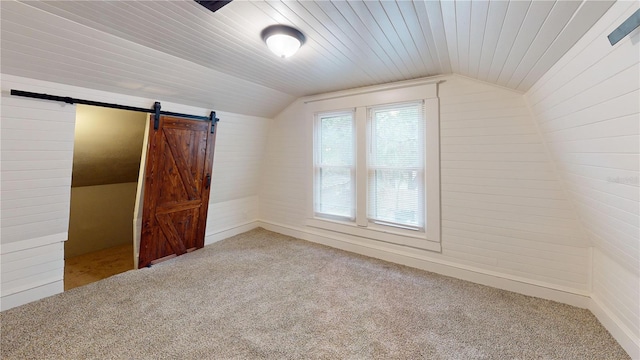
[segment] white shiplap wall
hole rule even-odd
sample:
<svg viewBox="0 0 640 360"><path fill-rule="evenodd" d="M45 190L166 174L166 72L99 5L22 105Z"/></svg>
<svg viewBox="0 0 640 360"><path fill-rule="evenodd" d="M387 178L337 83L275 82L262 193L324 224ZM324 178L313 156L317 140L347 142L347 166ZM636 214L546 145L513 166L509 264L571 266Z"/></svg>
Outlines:
<svg viewBox="0 0 640 360"><path fill-rule="evenodd" d="M257 226L256 221L259 210L259 201L258 197L263 154L267 143L267 134L272 120L265 118L222 112L216 114L222 120L218 123L212 182L206 230L205 245L251 229Z"/></svg>
<svg viewBox="0 0 640 360"><path fill-rule="evenodd" d="M458 76L448 76L440 85L442 182L442 254L395 246L364 238L356 238L305 227L305 217L309 190L305 186L311 173L311 136L302 101L294 103L276 118L270 131L260 196L260 216L265 227L293 235L347 249L526 293L521 284L538 285L538 291L527 292L585 306L584 296L588 293L588 243L580 230L574 210L560 184L534 125L522 94ZM550 295L539 289L558 289L567 294L577 294L580 302ZM518 282L505 285L500 279L509 279Z"/></svg>
<svg viewBox="0 0 640 360"><path fill-rule="evenodd" d="M618 1L591 29L526 95L544 138L576 206L594 248L593 262L592 309L633 358L640 357L640 152L640 29L636 29L631 35L612 47L606 36L639 8L638 2Z"/></svg>
<svg viewBox="0 0 640 360"><path fill-rule="evenodd" d="M63 269L64 265L63 242L67 239L75 115L75 106L59 103L8 96L9 89L14 89L80 98L139 107L150 107L154 100L7 75L2 75L1 134L2 163L1 168L2 183L1 194L2 222L1 226L2 310L63 291ZM255 227L258 211L258 188L262 153L266 144L266 132L271 120L218 111L219 122L206 238L207 244ZM177 104L161 100L163 110L207 116L208 109Z"/></svg>
<svg viewBox="0 0 640 360"><path fill-rule="evenodd" d="M302 226L305 221L307 194L312 189L306 189L305 185L308 181L307 176L310 170L309 160L311 135L306 133L307 125L301 116L305 111L303 102L299 100L288 107L275 118L269 131L267 147L263 159L263 163L260 193L260 219L285 225Z"/></svg>
<svg viewBox="0 0 640 360"><path fill-rule="evenodd" d="M266 135L269 129L270 119L217 111L217 117L221 119L217 126L218 135L216 139L216 147L214 157L214 170L211 194L212 203L222 202L245 197L251 195L257 195L259 185L260 169L262 165L262 156L267 140Z"/></svg>
<svg viewBox="0 0 640 360"><path fill-rule="evenodd" d="M1 111L1 158L0 209L1 224L0 233L1 291L0 307L4 309L20 304L23 299L29 301L63 291L62 281L64 270L63 242L67 239L69 216L69 206L74 137L75 106L64 104L11 97L6 94L3 80Z"/></svg>
<svg viewBox="0 0 640 360"><path fill-rule="evenodd" d="M64 12L53 14L33 7L39 4L46 8L55 6L56 2L38 4L13 1L0 1L0 12L2 36L2 73L147 98L159 97L174 103L186 104L201 108L213 107L217 110L262 116L273 115L296 98L290 95L220 71L219 62L208 56L204 66L185 59L187 52L179 50L177 56L148 47L146 43L140 44L118 36L125 27L136 28L137 35L145 35L174 49L190 42L183 38L174 38L170 40L155 29L145 29L139 12L134 12L129 8L144 4L132 2L117 4L109 2L66 3L74 11L94 6L81 21L73 16L71 21L63 17ZM160 13L141 12L147 16L152 16L151 23L166 29L169 22L175 22L175 13L166 7L185 5L189 8L203 8L194 2L168 2L163 5L158 3ZM98 25L81 23L93 16L116 23L116 34L107 33ZM203 55L204 50L216 53L219 46L199 44L189 50ZM192 19L177 22L193 31L194 27ZM116 9L116 14L108 15L103 6ZM202 32L198 32L189 37L203 39ZM237 64L238 58L229 58L230 63ZM133 14L135 19L120 21ZM163 21L158 16L168 16Z"/></svg>
<svg viewBox="0 0 640 360"><path fill-rule="evenodd" d="M587 243L581 231L575 214L546 154L521 94L458 77L454 77L440 86L441 112L441 147L443 255L458 262L583 291L587 289Z"/></svg>

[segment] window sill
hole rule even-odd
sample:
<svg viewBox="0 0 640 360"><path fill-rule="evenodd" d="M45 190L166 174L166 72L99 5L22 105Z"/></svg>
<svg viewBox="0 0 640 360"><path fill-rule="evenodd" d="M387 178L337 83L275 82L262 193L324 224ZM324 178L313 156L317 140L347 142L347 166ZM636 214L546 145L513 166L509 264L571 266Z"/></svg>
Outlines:
<svg viewBox="0 0 640 360"><path fill-rule="evenodd" d="M307 218L306 225L310 227L336 232L348 235L361 237L389 243L427 250L440 252L440 241L426 239L426 233L418 231L400 229L376 224L372 224L367 227L360 227L355 224L341 221L321 218Z"/></svg>

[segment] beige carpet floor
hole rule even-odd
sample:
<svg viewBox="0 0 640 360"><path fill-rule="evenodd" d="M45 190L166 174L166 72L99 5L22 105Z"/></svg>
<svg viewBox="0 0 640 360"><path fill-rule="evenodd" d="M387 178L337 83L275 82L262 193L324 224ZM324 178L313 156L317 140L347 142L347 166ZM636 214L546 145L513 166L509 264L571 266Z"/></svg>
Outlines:
<svg viewBox="0 0 640 360"><path fill-rule="evenodd" d="M625 359L629 358L589 311L570 306L491 288L337 250L273 233L262 229L256 229L147 269L131 271L45 299L0 313L2 359L564 359Z"/></svg>

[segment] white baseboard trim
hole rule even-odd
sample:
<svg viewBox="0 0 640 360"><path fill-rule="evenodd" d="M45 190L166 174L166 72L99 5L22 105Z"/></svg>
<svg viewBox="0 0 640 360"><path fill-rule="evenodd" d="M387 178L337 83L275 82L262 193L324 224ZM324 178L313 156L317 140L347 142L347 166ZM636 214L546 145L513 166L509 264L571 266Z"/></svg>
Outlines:
<svg viewBox="0 0 640 360"><path fill-rule="evenodd" d="M24 277L11 281L1 283L1 293L2 297L31 290L52 283L63 280L64 278L64 259L60 259L49 263L46 265L51 265L54 269L48 269L44 272L34 274L30 276Z"/></svg>
<svg viewBox="0 0 640 360"><path fill-rule="evenodd" d="M253 220L251 221L245 222L232 227L227 228L206 234L205 239L205 246L212 244L219 241L251 230L256 228L260 226L258 220Z"/></svg>
<svg viewBox="0 0 640 360"><path fill-rule="evenodd" d="M597 297L592 294L589 304L589 309L596 317L600 322L610 333L613 337L629 355L634 360L640 359L640 337L636 335L617 318Z"/></svg>
<svg viewBox="0 0 640 360"><path fill-rule="evenodd" d="M384 245L374 246L344 238L338 234L334 237L311 230L260 220L258 225L271 231L340 249L436 273L492 287L527 295L559 302L582 308L588 308L590 298L587 292L574 289L568 289L555 285L524 279L507 274L499 273L439 259L430 258L426 255L416 255L393 250L385 249Z"/></svg>
<svg viewBox="0 0 640 360"><path fill-rule="evenodd" d="M58 280L53 282L42 285L9 295L0 297L0 311L4 311L14 307L18 306L44 298L64 292L64 287L63 280Z"/></svg>

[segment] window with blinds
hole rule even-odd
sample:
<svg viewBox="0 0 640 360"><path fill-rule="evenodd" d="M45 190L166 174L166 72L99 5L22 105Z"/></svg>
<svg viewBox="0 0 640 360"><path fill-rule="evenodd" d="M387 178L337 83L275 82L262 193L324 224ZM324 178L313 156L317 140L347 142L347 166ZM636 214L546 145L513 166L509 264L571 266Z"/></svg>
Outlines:
<svg viewBox="0 0 640 360"><path fill-rule="evenodd" d="M305 226L348 236L360 237L363 241L372 240L419 249L441 251L440 180L440 112L436 81L397 88L384 86L374 91L368 88L325 98L312 99L306 102L306 125L313 129L313 157L308 159L308 165L313 164L313 172L309 171L306 180L312 194L305 206Z"/></svg>
<svg viewBox="0 0 640 360"><path fill-rule="evenodd" d="M369 221L381 224L393 225L417 230L424 228L425 191L424 171L425 123L423 102L369 108L368 179L368 202L367 216Z"/></svg>
<svg viewBox="0 0 640 360"><path fill-rule="evenodd" d="M349 220L355 220L355 151L354 112L325 113L316 115L316 129L314 171L314 211L316 216Z"/></svg>

